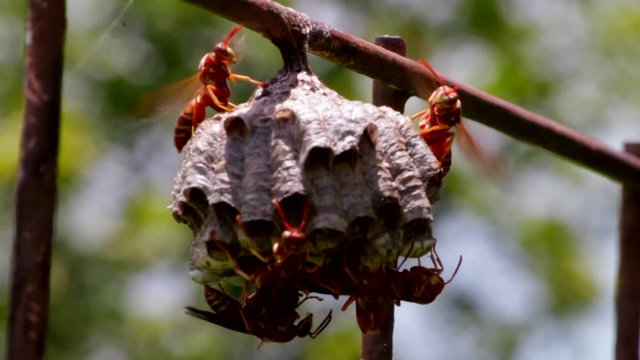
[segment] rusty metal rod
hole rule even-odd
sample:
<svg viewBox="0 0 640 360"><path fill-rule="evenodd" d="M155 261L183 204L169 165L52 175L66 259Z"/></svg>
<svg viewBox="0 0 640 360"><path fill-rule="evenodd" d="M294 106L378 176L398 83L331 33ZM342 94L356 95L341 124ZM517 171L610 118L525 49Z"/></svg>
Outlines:
<svg viewBox="0 0 640 360"><path fill-rule="evenodd" d="M622 201L620 223L619 254L619 261L616 304L617 314L616 343L616 360L638 360L640 349L639 345L640 337L640 190L627 186L622 187ZM626 151L640 158L640 143L627 143L625 147Z"/></svg>
<svg viewBox="0 0 640 360"><path fill-rule="evenodd" d="M49 281L56 195L57 160L59 140L61 90L63 67L63 54L66 25L65 0L29 0L28 5L27 31L28 35L24 91L25 109L21 143L19 169L15 199L14 225L15 229L11 262L9 318L7 332L6 359L32 360L44 358L48 319Z"/></svg>
<svg viewBox="0 0 640 360"><path fill-rule="evenodd" d="M310 52L411 94L424 98L433 90L436 79L424 66L364 40L332 28L301 13L270 0L183 0L241 24L263 35L279 47L298 43L301 37L307 36L307 45ZM445 83L457 87L463 103L464 116L484 124L517 139L543 148L621 183L626 183L640 188L640 160L627 154L613 150L605 144L573 130L561 124L467 85L458 83L444 77Z"/></svg>
<svg viewBox="0 0 640 360"><path fill-rule="evenodd" d="M387 309L386 321L380 332L362 334L362 347L361 360L392 360L393 350L394 318L395 303L390 299L384 299L379 299L387 304L382 307ZM405 92L390 87L378 80L374 80L372 91L372 103L379 106L383 105L388 106L399 112L403 112L406 102L410 95ZM380 36L375 39L376 44L402 56L406 55L406 45L403 39L395 36ZM391 266L395 267L395 263Z"/></svg>

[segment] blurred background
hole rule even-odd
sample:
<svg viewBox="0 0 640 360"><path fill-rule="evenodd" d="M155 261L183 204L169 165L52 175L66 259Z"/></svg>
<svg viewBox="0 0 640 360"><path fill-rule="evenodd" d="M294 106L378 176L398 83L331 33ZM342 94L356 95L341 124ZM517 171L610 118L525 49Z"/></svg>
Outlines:
<svg viewBox="0 0 640 360"><path fill-rule="evenodd" d="M68 0L68 11L57 220L53 261L48 359L306 359L358 359L360 343L354 312L334 313L334 321L316 340L297 339L287 344L265 344L257 351L258 339L235 333L183 315L185 305L204 307L200 287L191 282L186 269L191 234L186 226L175 223L168 209L174 175L181 161L172 144L173 126L183 104L178 102L169 113L153 114L153 121L138 121L133 113L142 96L195 73L200 58L235 25L185 2L170 0ZM611 359L614 339L614 303L620 186L539 149L518 142L469 120L467 125L486 150L499 156L505 175L495 178L455 146L453 167L435 210L435 232L447 279L461 255L465 256L459 274L432 305L422 306L405 303L396 310L395 359ZM408 57L426 59L441 73L561 122L621 150L623 141L640 141L640 67L640 3L630 0L533 1L519 0L348 0L299 0L282 2L340 29L369 40L383 34L401 35L408 43ZM13 202L23 106L22 99L26 2L4 1L0 3L0 276L0 348L5 347ZM282 65L277 50L263 37L244 29L244 38L235 46L241 60L234 70L265 81ZM370 101L371 80L311 55L311 68L324 82L347 98ZM233 88L232 102L244 102L254 89L241 83ZM417 112L427 105L416 97L408 102L407 114ZM320 319L326 308L342 304L328 298L314 311Z"/></svg>

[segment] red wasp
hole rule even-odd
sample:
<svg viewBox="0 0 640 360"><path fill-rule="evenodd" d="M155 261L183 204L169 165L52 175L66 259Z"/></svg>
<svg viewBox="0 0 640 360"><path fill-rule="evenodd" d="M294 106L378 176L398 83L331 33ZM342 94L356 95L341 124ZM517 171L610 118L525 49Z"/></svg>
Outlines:
<svg viewBox="0 0 640 360"><path fill-rule="evenodd" d="M298 226L295 227L288 223L284 212L281 206L280 201L274 200L273 203L282 221L284 229L279 240L273 246L273 253L276 264L281 268L283 272L290 274L294 274L302 269L306 264L309 258L309 246L307 238L304 233L309 213L309 204L307 200L305 203L302 218ZM314 270L304 269L310 271Z"/></svg>
<svg viewBox="0 0 640 360"><path fill-rule="evenodd" d="M271 257L265 257L256 249L256 245L250 240L247 241L247 246L250 253L265 264L262 270L257 271L253 270L254 274L260 274L263 272L270 272L276 276L287 277L296 277L299 273L307 264L309 257L309 250L308 241L304 233L309 213L309 202L305 201L303 213L299 224L296 228L287 221L284 211L281 206L280 201L274 200L273 204L281 219L284 229L281 234L279 239L273 244ZM234 267L237 273L249 281L254 280L255 276L248 275L237 263ZM216 241L216 245L231 259L233 258L232 254L223 243ZM245 232L240 215L238 215L236 221L241 230ZM306 272L314 270L305 268Z"/></svg>
<svg viewBox="0 0 640 360"><path fill-rule="evenodd" d="M212 288L205 287L205 296L214 313L205 312L189 308L191 314L230 329L254 335L264 341L283 342L289 341L296 337L310 336L315 337L327 326L331 319L331 312L315 330L311 331L312 321L312 314L296 323L299 316L296 310L303 301L312 297L307 295L301 302L299 299L302 293L309 294L303 282L308 256L307 240L304 233L310 206L306 201L300 225L293 227L286 219L279 201L274 201L274 205L282 220L284 228L280 238L273 246L273 253L269 258L265 258L254 250L250 259L239 257L236 251L223 242L211 237L213 245L226 254L233 269L246 280L240 301ZM238 224L242 224L241 219L237 217Z"/></svg>
<svg viewBox="0 0 640 360"><path fill-rule="evenodd" d="M356 298L356 316L359 327L363 333L380 331L384 326L388 318L389 310L393 303L399 305L401 300L421 304L428 304L434 301L448 283L453 280L461 264L461 259L450 280L444 281L440 275L443 270L442 263L433 249L431 257L435 268L427 268L419 265L412 267L408 270L399 271L389 268L385 269L383 278L387 287L381 296L360 296Z"/></svg>
<svg viewBox="0 0 640 360"><path fill-rule="evenodd" d="M229 45L232 38L242 29L242 25L237 25L229 34L225 40L215 45L214 51L205 54L201 61L196 76L202 85L196 90L194 98L186 105L178 118L174 132L174 142L177 149L181 151L191 137L192 133L204 119L206 115L206 108L210 107L218 112L230 112L234 106L229 100L231 93L228 80L235 82L239 80L248 82L262 87L264 83L243 75L236 74L231 72L230 65L237 62L235 53Z"/></svg>
<svg viewBox="0 0 640 360"><path fill-rule="evenodd" d="M434 248L431 253L431 257L434 267L430 268L419 265L403 271L387 266L382 266L373 268L361 264L360 259L365 253L360 244L346 248L340 256L334 257L315 273L307 275L309 283L306 285L310 290L335 295L351 295L341 309L346 310L354 301L356 305L356 316L359 327L363 333L380 331L386 322L389 310L394 302L398 306L402 300L421 304L427 304L433 302L443 289L456 276L460 263L449 281L444 281L441 276L443 269L442 264Z"/></svg>
<svg viewBox="0 0 640 360"><path fill-rule="evenodd" d="M442 168L443 176L447 174L451 166L452 154L451 149L455 134L452 130L456 126L467 151L474 157L489 167L498 170L500 167L494 157L490 155L474 141L461 119L461 103L457 89L446 85L439 73L424 60L420 58L419 63L426 67L433 75L440 85L431 94L427 100L429 108L410 116L412 119L419 118L420 135L430 148Z"/></svg>
<svg viewBox="0 0 640 360"><path fill-rule="evenodd" d="M451 282L456 275L462 263L462 256L454 272L449 280L444 281L440 275L444 269L442 263L436 252L434 247L431 252L431 259L434 266L433 268L424 267L420 265L412 267L408 270L404 270L400 272L396 271L390 273L390 288L394 298L398 300L407 301L420 304L427 304L433 302L437 296L441 293L445 285Z"/></svg>
<svg viewBox="0 0 640 360"><path fill-rule="evenodd" d="M428 304L434 301L448 283L452 281L460 267L461 261L449 280L444 281L440 275L444 269L436 253L432 251L432 260L435 266L434 268L428 268L418 265L407 270L399 271L389 268L384 269L384 274L381 278L386 286L385 290L378 296L359 296L356 300L356 318L362 333L381 331L387 320L390 306L394 303L399 306L401 300L421 304Z"/></svg>
<svg viewBox="0 0 640 360"><path fill-rule="evenodd" d="M304 230L306 226L309 213L309 202L305 200L303 213L299 224L296 228L288 222L279 200L274 200L273 203L282 221L284 229L279 239L274 243L271 258L261 267L252 271L249 277L244 276L247 281L246 285L254 285L256 294L263 295L265 303L275 302L279 301L277 291L273 291L273 287L278 288L285 284L291 288L309 294L307 286L305 285L306 275L316 271L318 266L309 263L309 245ZM265 283L270 283L270 286L265 286ZM236 273L242 274L242 270Z"/></svg>
<svg viewBox="0 0 640 360"><path fill-rule="evenodd" d="M325 329L331 319L331 311L315 330L311 330L313 315L309 314L296 323L299 316L296 309L306 298L299 302L299 292L292 287L287 286L271 289L277 297L273 299L267 299L261 298L261 294L255 293L248 297L244 305L232 297L221 291L205 285L205 299L214 312L204 311L191 307L187 307L187 314L232 330L253 335L266 342L287 342L297 337L309 336L315 338ZM264 300L271 300L269 303Z"/></svg>
<svg viewBox="0 0 640 360"><path fill-rule="evenodd" d="M372 267L362 264L362 257L367 256L362 244L357 241L343 247L340 251L328 257L322 267L311 273L307 273L304 278L307 289L311 291L330 294L336 297L340 295L350 295L342 307L343 311L347 309L351 303L356 302L356 319L362 332L366 333L379 331L387 321L387 315L391 305L388 298L399 304L392 296L389 277L387 271L394 272L395 270L389 269L384 266Z"/></svg>

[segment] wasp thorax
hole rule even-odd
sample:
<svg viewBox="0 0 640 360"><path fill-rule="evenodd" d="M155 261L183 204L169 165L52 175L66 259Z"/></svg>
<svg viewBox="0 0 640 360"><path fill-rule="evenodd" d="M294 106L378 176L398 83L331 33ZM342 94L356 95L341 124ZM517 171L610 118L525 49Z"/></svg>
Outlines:
<svg viewBox="0 0 640 360"><path fill-rule="evenodd" d="M199 72L202 72L203 70L211 68L215 60L214 55L214 54L210 52L211 53L206 53L202 58L199 64L198 69Z"/></svg>

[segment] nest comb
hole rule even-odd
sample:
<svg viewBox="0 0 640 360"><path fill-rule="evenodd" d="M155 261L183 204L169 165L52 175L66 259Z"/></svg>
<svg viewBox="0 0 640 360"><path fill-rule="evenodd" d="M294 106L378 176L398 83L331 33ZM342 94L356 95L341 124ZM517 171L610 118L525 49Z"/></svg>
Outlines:
<svg viewBox="0 0 640 360"><path fill-rule="evenodd" d="M311 255L320 265L325 255L347 243L360 242L366 250L362 261L371 266L396 260L398 256L418 257L428 252L434 244L431 228L432 216L431 203L437 199L441 183L441 171L437 161L408 118L389 108L346 99L325 86L310 72L282 71L262 88L257 90L252 99L229 113L219 114L201 123L184 149L184 158L175 180L171 209L176 220L188 224L194 234L191 250L191 276L198 283L213 283L234 274L231 262L253 254L269 255L282 230L282 221L272 201L279 201L290 224L300 224L305 204L310 206L305 233L311 246Z"/></svg>

